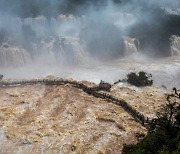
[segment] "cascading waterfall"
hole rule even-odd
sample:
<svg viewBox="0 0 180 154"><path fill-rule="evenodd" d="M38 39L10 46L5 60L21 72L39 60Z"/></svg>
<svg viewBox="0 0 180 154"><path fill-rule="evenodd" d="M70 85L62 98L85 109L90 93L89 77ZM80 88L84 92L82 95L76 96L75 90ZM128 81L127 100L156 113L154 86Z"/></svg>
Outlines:
<svg viewBox="0 0 180 154"><path fill-rule="evenodd" d="M40 16L35 18L28 18L22 19L17 17L11 18L7 17L2 19L5 26L7 22L11 24L8 27L8 33L13 33L11 34L18 38L10 38L8 35L8 39L1 43L0 52L1 55L0 60L0 66L4 67L5 66L16 66L18 67L28 63L31 61L30 59L38 61L44 57L43 61L48 61L53 63L53 61L57 62L61 64L65 63L72 64L78 64L85 54L83 47L80 43L78 36L78 26L80 29L79 23L80 21L71 15L65 16L67 15L60 15L55 18L48 19L44 16ZM5 28L2 23L0 27ZM13 28L17 26L17 29ZM7 46L7 48L4 47Z"/></svg>
<svg viewBox="0 0 180 154"><path fill-rule="evenodd" d="M139 49L138 44L137 44L134 42L138 42L135 38L125 37L124 39L125 51L125 55L129 56L130 55L134 53L137 53L138 51L138 47Z"/></svg>
<svg viewBox="0 0 180 154"><path fill-rule="evenodd" d="M60 64L70 64L68 65L79 64L82 60L83 58L87 56L87 54L84 49L82 45L79 43L79 39L78 38L70 37L59 37L47 36L41 40L39 45L38 48L39 51L43 51L42 57L43 56L51 56L48 58L52 61L50 63L53 61Z"/></svg>
<svg viewBox="0 0 180 154"><path fill-rule="evenodd" d="M171 39L171 55L174 56L180 56L180 37L176 36L172 36Z"/></svg>
<svg viewBox="0 0 180 154"><path fill-rule="evenodd" d="M31 58L29 53L24 49L16 46L10 46L7 44L2 44L0 48L0 66L6 66L4 67L10 66L17 67L22 66L27 63L30 63L31 62Z"/></svg>
<svg viewBox="0 0 180 154"><path fill-rule="evenodd" d="M61 14L56 17L57 18L53 17L49 19L43 16L39 16L35 18L24 18L24 19L16 17L3 17L1 23L0 28L7 28L2 24L6 25L9 23L7 27L8 33L12 33L13 37L9 36L8 40L1 42L0 51L0 67L9 66L18 67L27 64L33 60L42 61L50 63L57 63L61 65L66 64L72 65L81 63L84 60L90 56L89 52L86 46L83 42L80 37L80 33L85 26L84 22L88 22L85 16L81 17L75 17L72 15L65 15ZM122 34L124 48L123 55L128 56L132 54L140 51L140 43L137 38L129 38L126 34ZM110 21L117 27L119 26L123 28L127 27L127 19L131 21L131 25L134 21L134 16L132 15L120 13L121 14L111 14L109 17ZM176 55L180 55L180 37L172 36L171 41L171 50L172 56ZM112 54L110 50L108 54ZM119 47L123 44L118 44ZM101 39L107 39L106 37ZM121 24L121 19L123 21ZM121 57L122 55L118 56ZM103 41L104 40L98 40Z"/></svg>

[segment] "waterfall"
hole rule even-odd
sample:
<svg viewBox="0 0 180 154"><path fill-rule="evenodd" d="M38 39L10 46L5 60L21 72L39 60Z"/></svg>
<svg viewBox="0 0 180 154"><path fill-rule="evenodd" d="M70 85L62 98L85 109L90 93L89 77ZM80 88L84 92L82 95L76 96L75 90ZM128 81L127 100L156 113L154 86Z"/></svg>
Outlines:
<svg viewBox="0 0 180 154"><path fill-rule="evenodd" d="M174 35L174 36L171 37L171 55L174 56L180 56L180 37Z"/></svg>
<svg viewBox="0 0 180 154"><path fill-rule="evenodd" d="M137 53L139 48L139 41L137 39L128 37L124 37L124 42L125 50L124 48L125 52L125 55L129 56L130 55L134 53Z"/></svg>
<svg viewBox="0 0 180 154"><path fill-rule="evenodd" d="M0 28L5 28L8 32L8 39L4 43L0 42L1 46L0 47L0 66L6 66L10 65L15 67L19 67L32 61L38 61L47 62L53 64L54 62L62 65L66 64L75 65L87 60L83 60L88 58L90 54L94 58L99 58L105 57L105 59L119 58L123 56L128 56L139 51L139 47L140 43L136 38L131 38L125 35L128 34L123 32L119 29L129 26L135 21L136 16L131 14L115 13L108 16L108 23L104 23L94 22L95 24L90 24L91 18L85 16L81 17L75 17L72 15L65 15L61 14L56 17L52 17L48 19L43 16L39 16L35 18L28 17L24 19L16 17L1 17ZM180 55L180 37L176 36L172 36L171 51L172 55ZM106 16L102 19L106 19ZM89 22L86 21L89 19ZM129 23L127 22L132 21Z"/></svg>
<svg viewBox="0 0 180 154"><path fill-rule="evenodd" d="M10 46L7 44L2 44L0 48L0 67L18 67L31 62L31 58L29 53L24 49L19 47L14 46Z"/></svg>
<svg viewBox="0 0 180 154"><path fill-rule="evenodd" d="M38 51L41 52L40 57L43 57L44 55L44 58L48 56L48 59L50 63L57 62L55 63L63 64L67 64L71 65L73 64L77 64L81 63L84 57L87 57L87 55L83 47L80 43L79 38L71 37L61 37L55 36L57 37L51 36L47 36L43 38L42 38L38 46Z"/></svg>
<svg viewBox="0 0 180 154"><path fill-rule="evenodd" d="M44 61L51 61L52 64L54 60L62 64L64 63L77 64L81 59L82 61L84 54L85 56L83 47L80 43L78 35L79 33L79 29L81 28L80 24L80 20L76 18L72 15L62 15L62 14L55 17L57 18L53 17L49 19L43 16L39 16L34 18L29 17L24 19L16 17L1 17L0 30L6 30L8 35L7 36L8 39L3 42L0 42L0 44L5 43L0 48L0 66L7 66L8 64L14 66L20 66L25 64L29 62L32 56L32 60L38 60L39 57ZM43 57L47 59L42 59Z"/></svg>

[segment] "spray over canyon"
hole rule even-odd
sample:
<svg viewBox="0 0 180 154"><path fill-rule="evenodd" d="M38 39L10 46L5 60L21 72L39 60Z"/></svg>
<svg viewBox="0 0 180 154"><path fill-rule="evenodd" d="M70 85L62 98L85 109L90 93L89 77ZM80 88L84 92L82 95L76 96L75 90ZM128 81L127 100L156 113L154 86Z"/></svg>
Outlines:
<svg viewBox="0 0 180 154"><path fill-rule="evenodd" d="M14 154L31 153L39 154L60 153L85 153L92 154L101 153L105 154L110 153L117 154L121 153L124 144L137 143L140 135L147 133L147 128L152 121L156 116L156 112L165 104L167 95L171 94L170 89L180 90L180 0L149 0L148 2L144 0L0 0L0 153ZM143 78L139 76L142 82L147 76L146 72L152 74L153 86L136 87L126 83L126 75L131 72L138 72L142 70L141 74Z"/></svg>
<svg viewBox="0 0 180 154"><path fill-rule="evenodd" d="M158 2L152 0L148 2L132 0L126 1L87 1L79 1L75 2L70 0L66 1L40 1L24 2L20 0L16 2L10 0L8 1L1 1L0 28L0 72L7 78L33 78L52 75L70 78L71 77L80 80L86 80L95 82L99 82L101 79L112 83L124 77L128 72L143 70L153 74L154 83L159 86L163 85L171 87L175 86L180 86L180 34L179 27L180 23L179 2L175 1L171 4L167 1L163 0Z"/></svg>

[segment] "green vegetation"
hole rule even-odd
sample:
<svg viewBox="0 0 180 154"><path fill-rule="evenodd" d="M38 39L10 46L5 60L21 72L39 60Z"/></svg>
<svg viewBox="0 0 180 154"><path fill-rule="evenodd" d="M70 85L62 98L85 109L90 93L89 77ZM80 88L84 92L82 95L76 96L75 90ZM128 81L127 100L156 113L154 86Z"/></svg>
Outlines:
<svg viewBox="0 0 180 154"><path fill-rule="evenodd" d="M137 73L132 72L127 75L127 82L130 84L134 85L138 87L145 86L151 86L153 84L153 80L151 80L152 75L150 74L145 73L147 72L139 71L141 72Z"/></svg>
<svg viewBox="0 0 180 154"><path fill-rule="evenodd" d="M180 103L178 103L178 101L180 102L180 94L178 94L176 88L174 88L175 93L170 95L168 95L166 105L163 106L160 111L157 115L157 118L152 120L149 124L149 130L148 134L135 145L125 145L123 149L123 154L179 154L180 152Z"/></svg>

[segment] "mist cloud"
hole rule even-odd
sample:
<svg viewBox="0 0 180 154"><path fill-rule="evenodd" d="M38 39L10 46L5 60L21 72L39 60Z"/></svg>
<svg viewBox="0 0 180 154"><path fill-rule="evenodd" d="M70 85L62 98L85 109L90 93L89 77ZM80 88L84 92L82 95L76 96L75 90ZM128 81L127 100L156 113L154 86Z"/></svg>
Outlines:
<svg viewBox="0 0 180 154"><path fill-rule="evenodd" d="M180 35L180 5L179 0L103 0L0 0L0 69L1 73L10 78L18 78L39 77L52 74L64 77L76 77L80 79L84 79L99 82L101 79L113 82L123 78L130 71L141 70L150 71L155 77L157 83L166 84L168 78L169 84L177 84L173 81L179 79L179 63L173 64L171 60L167 62L163 60L156 64L149 62L146 56L162 57L167 56L171 56L171 39L173 35ZM174 43L178 46L178 40ZM125 56L129 57L124 61Z"/></svg>
<svg viewBox="0 0 180 154"><path fill-rule="evenodd" d="M38 54L43 51L36 46L43 40L43 37L50 36L62 38L65 37L79 37L79 43L83 46L85 46L84 50L94 57L109 59L118 58L125 55L125 49L123 42L124 37L129 37L134 38L140 41L140 45L139 48L142 52L153 55L168 56L170 55L170 37L173 35L180 35L179 24L179 16L170 15L166 13L166 8L177 9L180 3L178 0L172 0L171 2L167 0L161 0L157 1L153 0L146 1L142 0L90 0L92 1L84 0L79 0L75 1L71 0L33 0L29 1L19 0L2 0L0 3L0 19L1 17L0 26L0 43L7 40L11 43L25 48L33 57L35 53L34 48L39 49Z"/></svg>

